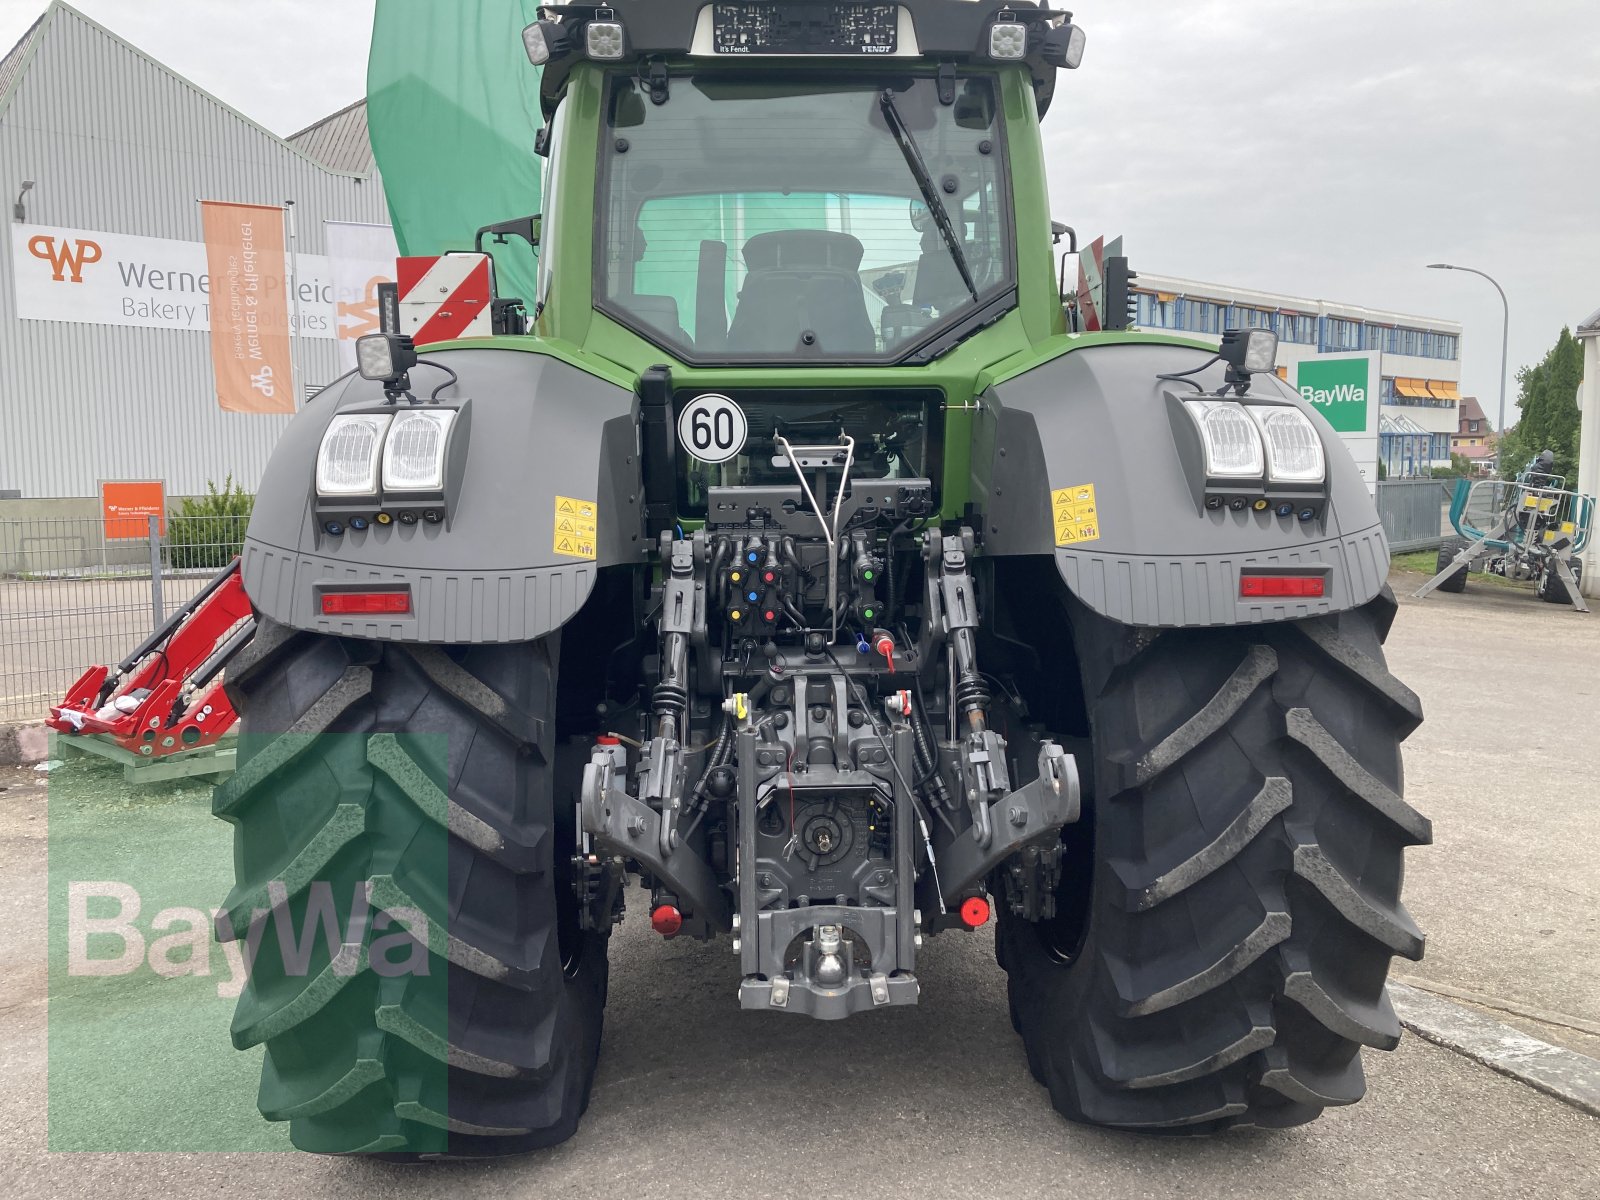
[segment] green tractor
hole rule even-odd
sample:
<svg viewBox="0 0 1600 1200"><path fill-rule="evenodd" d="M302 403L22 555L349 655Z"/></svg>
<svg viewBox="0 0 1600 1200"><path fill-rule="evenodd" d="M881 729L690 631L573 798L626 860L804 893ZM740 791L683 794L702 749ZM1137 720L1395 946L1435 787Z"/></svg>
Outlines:
<svg viewBox="0 0 1600 1200"><path fill-rule="evenodd" d="M1401 1030L1384 988L1390 957L1420 958L1424 940L1400 902L1403 849L1430 841L1430 824L1403 801L1400 744L1422 717L1417 699L1387 671L1381 646L1395 613L1379 516L1338 436L1276 376L1271 332L1230 331L1219 346L1129 330L1123 265L1109 262L1107 329L1083 332L1057 284L1039 119L1084 42L1067 13L998 1L616 0L548 7L523 38L541 77L546 173L536 295L524 298L531 330L417 348L394 333L362 339L359 372L323 391L289 424L261 485L241 564L258 631L228 671L243 727L239 770L214 805L235 826L237 880L222 926L248 942L252 971L232 1028L237 1046L266 1045L259 1106L306 1150L405 1157L497 1155L555 1145L575 1133L600 1053L609 935L627 904L662 937L716 939L739 963L738 1006L773 1019L840 1019L916 1003L924 939L993 927L1014 1023L1033 1073L1066 1118L1118 1128L1195 1131L1296 1125L1363 1095L1361 1047L1394 1048Z"/></svg>

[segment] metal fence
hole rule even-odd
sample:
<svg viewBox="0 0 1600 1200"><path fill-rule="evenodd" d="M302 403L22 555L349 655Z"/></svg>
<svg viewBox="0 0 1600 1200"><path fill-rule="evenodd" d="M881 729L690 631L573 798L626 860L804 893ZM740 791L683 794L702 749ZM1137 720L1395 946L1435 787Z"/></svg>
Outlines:
<svg viewBox="0 0 1600 1200"><path fill-rule="evenodd" d="M165 517L116 519L0 519L0 723L39 720L91 664L115 664L187 601L239 552L248 517Z"/></svg>
<svg viewBox="0 0 1600 1200"><path fill-rule="evenodd" d="M0 722L36 721L91 664L115 664L240 552L247 516L104 519L0 519ZM1451 480L1380 481L1376 501L1393 552L1400 553L1437 547L1446 528Z"/></svg>
<svg viewBox="0 0 1600 1200"><path fill-rule="evenodd" d="M1381 481L1377 484L1376 497L1379 514L1393 553L1405 553L1437 548L1449 529L1448 512L1455 479L1425 479L1418 480Z"/></svg>

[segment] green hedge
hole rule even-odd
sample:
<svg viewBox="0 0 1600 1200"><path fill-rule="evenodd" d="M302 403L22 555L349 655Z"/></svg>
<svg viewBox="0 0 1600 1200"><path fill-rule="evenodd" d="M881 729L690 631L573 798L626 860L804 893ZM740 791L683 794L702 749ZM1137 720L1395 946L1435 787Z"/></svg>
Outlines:
<svg viewBox="0 0 1600 1200"><path fill-rule="evenodd" d="M168 565L174 569L220 569L241 553L244 536L255 498L236 485L229 474L220 490L213 482L207 481L208 495L196 498L184 498L169 514L166 539Z"/></svg>

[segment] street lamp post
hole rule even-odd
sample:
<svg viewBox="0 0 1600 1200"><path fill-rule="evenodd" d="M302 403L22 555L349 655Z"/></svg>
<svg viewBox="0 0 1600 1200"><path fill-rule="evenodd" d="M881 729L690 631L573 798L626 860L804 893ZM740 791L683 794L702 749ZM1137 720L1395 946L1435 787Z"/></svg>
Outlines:
<svg viewBox="0 0 1600 1200"><path fill-rule="evenodd" d="M1509 305L1504 291L1500 284L1486 273L1477 269L1441 263L1428 264L1428 269L1455 270L1474 274L1486 279L1494 286L1502 301L1504 315L1499 409L1497 424L1497 433L1502 439L1506 431L1505 418L1508 360L1509 330Z"/></svg>

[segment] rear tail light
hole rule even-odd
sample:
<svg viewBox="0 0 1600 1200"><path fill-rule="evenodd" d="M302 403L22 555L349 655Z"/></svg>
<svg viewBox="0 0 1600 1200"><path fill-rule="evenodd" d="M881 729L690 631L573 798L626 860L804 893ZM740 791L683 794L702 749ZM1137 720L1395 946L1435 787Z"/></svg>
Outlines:
<svg viewBox="0 0 1600 1200"><path fill-rule="evenodd" d="M1242 574L1240 580L1239 595L1245 598L1279 597L1298 598L1320 598L1326 595L1326 576L1321 574L1309 575L1262 575Z"/></svg>
<svg viewBox="0 0 1600 1200"><path fill-rule="evenodd" d="M384 590L379 591L326 593L321 596L321 610L323 615L403 615L412 612L409 590Z"/></svg>

